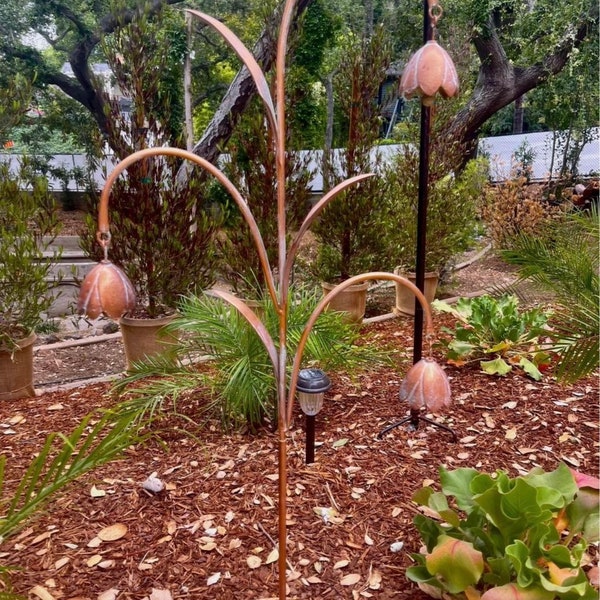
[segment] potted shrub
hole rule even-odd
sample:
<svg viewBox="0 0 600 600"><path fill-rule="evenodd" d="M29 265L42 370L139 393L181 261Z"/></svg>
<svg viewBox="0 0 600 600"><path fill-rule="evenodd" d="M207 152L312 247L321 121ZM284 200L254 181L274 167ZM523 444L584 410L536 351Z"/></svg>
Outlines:
<svg viewBox="0 0 600 600"><path fill-rule="evenodd" d="M182 161L173 157L158 156L134 163L116 181L111 191L109 210L111 238L109 259L123 270L134 286L137 300L135 308L119 318L128 364L170 348L172 339L156 340L164 325L171 320L179 297L193 289L204 289L214 282L216 263L213 239L218 223L212 212L203 205L205 183L193 172L185 186L178 186L176 177ZM151 21L140 13L131 24L111 36L105 44L105 53L123 97L120 101L130 103L130 113L124 114L116 100L107 99L111 111L108 134L116 148L121 148L122 158L147 146L182 146L183 133L176 115L176 98L168 86L181 66L175 50L185 50L169 37L169 28L160 28L161 19ZM90 216L88 232L83 236L83 250L99 259L104 258L95 238L96 224Z"/></svg>
<svg viewBox="0 0 600 600"><path fill-rule="evenodd" d="M459 175L452 174L450 165L455 164L452 150L441 143L433 143L431 152L427 218L427 239L425 287L424 293L429 302L433 302L438 283L451 268L453 258L470 247L478 230L476 217L479 199L487 181L487 162L480 159L469 162ZM389 255L394 258L395 272L414 282L415 277L417 224L419 155L417 146L405 144L391 162L385 166L384 175L387 183L386 192L386 201L390 215L386 222L389 226L385 232ZM397 285L394 312L400 315L414 316L414 296L406 294L406 289Z"/></svg>
<svg viewBox="0 0 600 600"><path fill-rule="evenodd" d="M51 258L43 258L59 230L53 197L48 191L47 180L34 175L25 160L16 173L11 173L8 163L0 163L0 401L35 395L33 384L33 359L32 348L36 338L35 331L43 322L45 313L50 307L54 299L50 291L53 285L47 281L52 264L60 255L60 249L54 250Z"/></svg>
<svg viewBox="0 0 600 600"><path fill-rule="evenodd" d="M275 163L271 130L265 130L265 117L261 110L252 110L243 116L228 146L228 160L223 169L228 178L242 194L257 223L271 265L277 264L278 252L277 233L277 197ZM250 231L239 210L221 186L216 184L223 197L222 203L225 207L226 220L216 241L222 259L221 276L231 287L236 294L242 296L248 302L256 303L259 299L259 290L265 290L266 284L256 247ZM308 209L310 192L308 185L312 173L308 168L308 157L302 157L298 152L286 151L286 222L290 231L296 231Z"/></svg>
<svg viewBox="0 0 600 600"><path fill-rule="evenodd" d="M427 516L420 514L413 520L426 546L422 554L412 554L416 564L407 570L407 577L433 598L497 600L510 597L516 600L598 599L598 591L592 587L582 567L584 554L589 544L598 542L600 480L571 470L561 462L554 471L546 472L537 467L527 474L511 477L500 469L493 476L468 467L450 471L440 467L441 491L437 492L431 487L424 487L413 496L413 501L425 509Z"/></svg>
<svg viewBox="0 0 600 600"><path fill-rule="evenodd" d="M382 222L387 213L383 202L382 179L373 176L342 193L323 210L313 229L319 243L318 254L312 271L323 283L325 293L343 280L363 272L385 270L386 250L382 234ZM377 170L381 156L372 150L379 136L380 118L375 101L389 61L389 51L382 32L378 31L371 39L352 43L345 54L337 79L338 97L347 130L344 149L339 151L325 149L323 171L324 189L330 188L346 178ZM331 308L347 312L350 320L360 322L364 314L368 283L363 283L349 288L335 299Z"/></svg>

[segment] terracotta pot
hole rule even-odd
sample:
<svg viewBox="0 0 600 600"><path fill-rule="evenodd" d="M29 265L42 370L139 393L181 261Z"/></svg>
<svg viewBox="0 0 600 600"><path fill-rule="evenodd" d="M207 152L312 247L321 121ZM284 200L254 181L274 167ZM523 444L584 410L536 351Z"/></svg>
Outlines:
<svg viewBox="0 0 600 600"><path fill-rule="evenodd" d="M0 348L0 400L11 400L28 397L35 397L35 391L33 385L33 345L36 339L36 333L31 333L30 335L16 342L17 349Z"/></svg>
<svg viewBox="0 0 600 600"><path fill-rule="evenodd" d="M364 282L358 284L352 285L344 290L331 300L328 305L329 309L345 313L347 321L355 323L361 323L365 313L366 307L366 301L368 286L368 282ZM324 282L321 283L324 295L333 289L337 285Z"/></svg>
<svg viewBox="0 0 600 600"><path fill-rule="evenodd" d="M415 312L415 296L408 288L396 282L395 284L396 292L396 304L392 311L399 316L414 316ZM425 277L424 294L429 304L434 300L439 278L438 272L426 272ZM396 267L394 274L402 276L409 280L411 283L416 284L416 277L415 273L405 273Z"/></svg>
<svg viewBox="0 0 600 600"><path fill-rule="evenodd" d="M130 368L134 362L161 355L175 360L174 345L177 341L177 336L171 333L167 334L163 331L163 327L168 324L175 318L175 314L157 318L134 318L123 316L119 320L128 368Z"/></svg>

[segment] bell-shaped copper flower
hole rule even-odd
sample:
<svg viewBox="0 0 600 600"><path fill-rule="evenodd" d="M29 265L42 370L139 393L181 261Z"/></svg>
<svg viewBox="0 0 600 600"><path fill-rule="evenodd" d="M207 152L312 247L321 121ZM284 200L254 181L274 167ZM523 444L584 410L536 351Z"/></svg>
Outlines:
<svg viewBox="0 0 600 600"><path fill-rule="evenodd" d="M433 104L435 94L439 91L445 99L457 95L459 88L459 84L457 72L451 57L435 40L430 40L413 55L405 66L400 83L400 93L407 98L416 94L421 95L423 105L429 106Z"/></svg>
<svg viewBox="0 0 600 600"><path fill-rule="evenodd" d="M93 319L103 314L113 319L117 319L127 312L133 310L136 304L135 289L123 271L108 260L103 260L87 274L82 284L79 296L77 309L80 314L84 314Z"/></svg>
<svg viewBox="0 0 600 600"><path fill-rule="evenodd" d="M424 358L414 364L408 372L401 385L399 395L401 401L407 401L412 411L422 407L435 412L450 405L451 393L448 379L443 369L432 358Z"/></svg>

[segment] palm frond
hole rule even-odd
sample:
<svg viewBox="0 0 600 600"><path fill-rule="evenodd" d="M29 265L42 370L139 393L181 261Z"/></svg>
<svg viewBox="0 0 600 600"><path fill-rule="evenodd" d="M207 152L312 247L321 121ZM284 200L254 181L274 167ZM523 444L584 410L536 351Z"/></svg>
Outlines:
<svg viewBox="0 0 600 600"><path fill-rule="evenodd" d="M50 498L71 482L90 470L119 456L127 447L140 438L134 423L134 415L117 415L111 411L104 411L98 418L98 411L88 414L77 427L67 436L56 433L50 434L38 454L21 477L20 481L10 500L0 497L0 505L3 515L0 519L0 539L4 539L15 533L24 521L32 517ZM5 458L0 459L0 477L4 479ZM56 451L56 444L60 439L63 442Z"/></svg>
<svg viewBox="0 0 600 600"><path fill-rule="evenodd" d="M552 349L559 355L558 378L566 382L572 382L590 373L598 367L600 355L599 337L600 291L598 243L600 239L600 230L597 210L595 206L590 212L570 214L534 236L521 234L511 240L512 249L501 252L507 262L518 266L520 279L532 281L552 295L553 299L559 306L552 322L556 339Z"/></svg>

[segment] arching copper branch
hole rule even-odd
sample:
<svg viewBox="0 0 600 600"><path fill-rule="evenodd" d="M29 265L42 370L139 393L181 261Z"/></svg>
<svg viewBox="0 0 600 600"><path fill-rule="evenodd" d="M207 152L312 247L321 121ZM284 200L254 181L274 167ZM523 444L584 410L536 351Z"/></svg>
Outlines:
<svg viewBox="0 0 600 600"><path fill-rule="evenodd" d="M108 210L110 193L115 181L123 171L136 162L152 156L173 156L188 160L200 166L210 173L223 185L235 202L248 225L255 243L261 265L268 288L269 293L275 305L278 306L278 300L273 276L264 244L255 220L246 202L232 182L214 165L201 157L183 149L167 147L160 147L156 148L149 148L138 151L118 163L107 179L100 198L98 213L98 229L97 236L98 243L106 249L110 241L109 217Z"/></svg>
<svg viewBox="0 0 600 600"><path fill-rule="evenodd" d="M352 285L369 280L387 280L394 281L406 287L413 292L423 309L425 317L425 326L426 336L431 337L433 333L433 322L431 309L428 302L423 294L414 284L404 277L389 272L369 272L349 278L331 290L319 303L308 320L299 341L291 372L286 413L286 423L288 427L292 420L293 404L296 390L298 374L301 368L302 355L313 326L320 315L332 299L344 290Z"/></svg>

